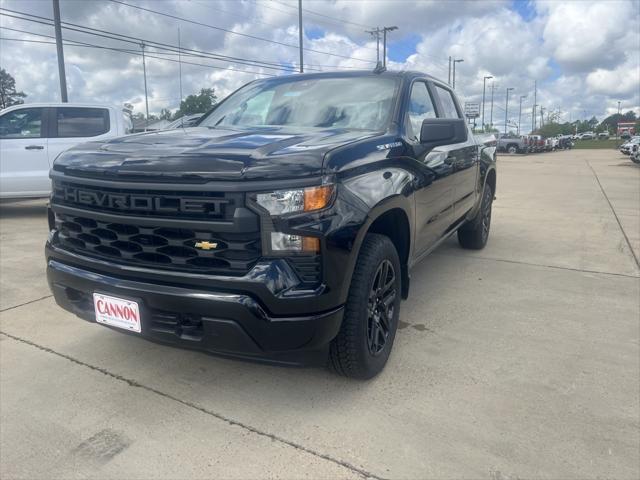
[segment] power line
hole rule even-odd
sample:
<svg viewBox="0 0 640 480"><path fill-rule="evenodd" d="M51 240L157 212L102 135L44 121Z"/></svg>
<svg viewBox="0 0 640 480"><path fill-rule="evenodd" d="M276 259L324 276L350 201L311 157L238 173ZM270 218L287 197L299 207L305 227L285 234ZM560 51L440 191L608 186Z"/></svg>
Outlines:
<svg viewBox="0 0 640 480"><path fill-rule="evenodd" d="M132 8L163 16L177 20L221 31L232 34L237 35L256 40L263 41L288 47L298 49L299 46L282 42L235 31L188 19L167 13L124 2L120 0L107 0L111 2ZM304 48L303 50L316 53L344 58L370 63L376 63L372 60L369 60L323 51L308 48Z"/></svg>
<svg viewBox="0 0 640 480"><path fill-rule="evenodd" d="M142 41L149 47L164 50L163 55L179 55L223 61L273 70L292 72L296 71L295 67L288 64L249 59L224 55L172 45L104 30L87 27L68 22L62 22L64 29L71 31L136 45L137 48ZM15 19L51 26L52 19L40 16L12 10L0 7L0 11L12 12L0 14ZM317 64L309 64L307 70L324 71L321 69L312 67L325 67L335 69L362 69L362 67L354 67ZM15 13L24 16L11 15Z"/></svg>
<svg viewBox="0 0 640 480"><path fill-rule="evenodd" d="M193 49L183 48L179 49L174 45L154 41L94 28L86 27L68 22L62 22L64 29L81 33L100 37L136 45L137 47L142 42L157 49L166 50L176 53L181 53L188 52L205 58L250 66L255 66L267 69L292 72L296 69L290 65L223 55ZM17 19L41 24L49 26L53 26L52 19L22 12L18 12L0 7L0 11L6 11L33 18L26 18L20 17L6 13L0 13L2 15Z"/></svg>
<svg viewBox="0 0 640 480"><path fill-rule="evenodd" d="M143 55L142 54L132 50L121 49L73 41L66 41L62 43L66 46L75 47L93 48L114 51L140 57ZM274 77L276 75L267 73L251 71L236 69L232 67L224 67L212 65L197 63L186 61L182 61L183 64L191 65L215 69L228 70L244 73ZM0 40L11 41L16 41L28 43L48 44L55 45L57 42L28 39L24 39L0 37ZM175 63L179 63L179 60L155 56L153 55L145 54L146 58L151 58ZM40 34L28 33L32 35L38 35ZM0 28L7 29L6 27L0 27Z"/></svg>
<svg viewBox="0 0 640 480"><path fill-rule="evenodd" d="M356 26L348 25L353 23L336 18L335 17L336 22L328 20L321 20L314 18L309 20L311 23L323 25L337 26L355 32L362 33L362 28L372 28L363 24L355 24ZM281 8L276 8L271 5L267 5L265 1L258 4L263 8L283 13L289 15L295 14L294 12L280 9ZM374 51L377 49L361 45L358 48ZM291 8L297 8L290 5L285 5L280 2L275 2ZM304 13L313 13L305 9L301 9ZM257 0L254 0L257 6L258 5ZM342 22L347 24L341 24L337 22ZM332 17L324 16L330 18L334 18Z"/></svg>
<svg viewBox="0 0 640 480"><path fill-rule="evenodd" d="M372 29L372 26L346 20L320 13L312 10L306 9L301 9L306 13L307 13L332 20L346 24L350 24L356 26L360 28L367 28ZM285 3L277 0L270 0L271 2L276 3L289 8L297 9L297 7Z"/></svg>

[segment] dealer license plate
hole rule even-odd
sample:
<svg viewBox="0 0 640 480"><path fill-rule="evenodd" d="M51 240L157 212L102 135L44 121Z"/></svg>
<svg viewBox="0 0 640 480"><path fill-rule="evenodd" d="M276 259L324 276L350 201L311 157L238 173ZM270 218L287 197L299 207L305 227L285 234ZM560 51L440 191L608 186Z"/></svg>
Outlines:
<svg viewBox="0 0 640 480"><path fill-rule="evenodd" d="M96 322L139 333L141 332L141 323L139 309L137 302L101 294L95 292L93 296Z"/></svg>

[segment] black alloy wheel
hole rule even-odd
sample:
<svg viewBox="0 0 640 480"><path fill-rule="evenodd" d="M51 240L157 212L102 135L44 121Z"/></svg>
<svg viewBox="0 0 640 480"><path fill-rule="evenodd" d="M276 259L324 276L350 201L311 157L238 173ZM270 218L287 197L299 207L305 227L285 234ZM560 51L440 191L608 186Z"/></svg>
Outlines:
<svg viewBox="0 0 640 480"><path fill-rule="evenodd" d="M368 346L370 354L377 356L384 350L391 331L391 326L394 317L395 301L397 294L396 287L396 273L390 261L386 259L380 263L375 274L373 283L369 293L367 333Z"/></svg>

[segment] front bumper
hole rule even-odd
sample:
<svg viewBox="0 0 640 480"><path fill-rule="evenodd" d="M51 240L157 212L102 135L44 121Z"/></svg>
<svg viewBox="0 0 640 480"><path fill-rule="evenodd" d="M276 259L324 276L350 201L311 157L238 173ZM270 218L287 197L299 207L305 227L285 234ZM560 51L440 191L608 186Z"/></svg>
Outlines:
<svg viewBox="0 0 640 480"><path fill-rule="evenodd" d="M72 265L59 259L49 243L46 248L47 260L47 278L56 301L61 307L88 321L95 321L92 294L98 292L138 302L141 314L142 334L134 334L156 342L223 355L280 364L301 365L318 365L325 362L330 341L336 336L341 325L343 310L341 306L313 314L278 316L268 313L257 298L248 293L224 289L214 290L154 281L118 277Z"/></svg>

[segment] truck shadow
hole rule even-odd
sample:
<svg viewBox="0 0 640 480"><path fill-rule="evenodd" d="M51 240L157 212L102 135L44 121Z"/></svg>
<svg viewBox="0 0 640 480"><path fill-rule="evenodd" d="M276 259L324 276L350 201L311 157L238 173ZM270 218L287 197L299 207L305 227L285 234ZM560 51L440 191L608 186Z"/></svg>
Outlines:
<svg viewBox="0 0 640 480"><path fill-rule="evenodd" d="M434 337L442 327L431 323L431 319L415 313L429 307L429 299L425 292L436 282L442 266L452 261L441 257L430 256L414 269L412 280L417 287L409 299L402 304L399 327L393 352L386 369L374 380L362 381L343 378L322 367L294 367L269 365L169 347L115 332L105 332L97 327L93 339L100 335L101 350L110 352L109 357L135 359L134 365L125 369L129 372L122 375L177 397L211 409L224 406L226 412L238 410L245 412L247 408L255 409L258 405L272 413L286 414L285 409L295 409L313 407L314 411L330 410L346 403L364 401L374 391L387 384L400 373L402 358Z"/></svg>
<svg viewBox="0 0 640 480"><path fill-rule="evenodd" d="M48 199L37 199L33 200L0 200L0 218L4 219L24 217L46 217L47 213L47 209Z"/></svg>

